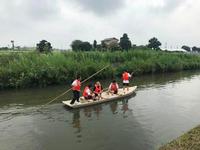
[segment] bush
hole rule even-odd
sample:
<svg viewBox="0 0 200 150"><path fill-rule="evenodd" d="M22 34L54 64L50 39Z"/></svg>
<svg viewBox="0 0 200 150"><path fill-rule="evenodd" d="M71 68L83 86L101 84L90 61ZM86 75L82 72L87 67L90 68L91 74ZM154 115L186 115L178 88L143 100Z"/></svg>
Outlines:
<svg viewBox="0 0 200 150"><path fill-rule="evenodd" d="M98 52L94 51L90 52L55 52L51 54L42 54L33 52L27 53L6 53L0 54L0 88L20 88L38 86L44 87L49 85L70 83L74 78L77 74L81 74L83 80L84 79L93 74L110 63L110 67L103 71L99 74L93 78L111 78L116 76L121 77L121 73L127 68L130 72L134 72L135 75L139 75L143 74L161 72L168 72L200 68L200 56L182 53L174 53L158 51L140 50L136 50L125 52L120 51L114 52Z"/></svg>

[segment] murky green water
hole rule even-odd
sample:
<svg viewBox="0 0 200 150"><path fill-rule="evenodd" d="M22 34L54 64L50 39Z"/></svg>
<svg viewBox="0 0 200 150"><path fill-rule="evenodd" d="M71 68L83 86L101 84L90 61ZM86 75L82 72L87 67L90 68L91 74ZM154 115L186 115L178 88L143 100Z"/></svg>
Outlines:
<svg viewBox="0 0 200 150"><path fill-rule="evenodd" d="M161 145L166 143L177 137L188 130L200 124L199 115L200 117L200 72L184 72L177 73L137 77L133 83L139 86L135 94L129 98L90 107L74 110L70 110L64 107L59 101L44 108L40 107L50 99L62 93L67 87L53 87L42 89L36 89L4 91L0 91L0 149L5 150L53 150L57 149L62 150L112 150L110 149L121 150L123 149L128 150L132 149L141 150L147 150L156 149ZM104 81L104 87L108 85L108 81ZM69 94L63 99L71 98Z"/></svg>

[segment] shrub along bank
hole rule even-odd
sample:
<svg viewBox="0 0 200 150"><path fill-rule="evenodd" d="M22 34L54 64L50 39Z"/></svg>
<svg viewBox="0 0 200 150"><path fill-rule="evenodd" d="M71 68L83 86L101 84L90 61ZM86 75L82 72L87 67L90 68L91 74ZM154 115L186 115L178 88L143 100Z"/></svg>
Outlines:
<svg viewBox="0 0 200 150"><path fill-rule="evenodd" d="M97 51L89 52L56 52L49 54L40 54L35 52L25 53L5 53L0 54L0 89L9 88L21 88L37 86L44 86L56 84L65 84L71 82L77 74L81 74L82 78L83 79L91 75L107 65L111 66L96 76L95 77L96 79L105 78L120 77L121 73L126 69L130 72L134 72L135 75L139 75L148 73L167 72L179 71L183 70L196 69L200 69L200 55L195 55L177 52L168 52L149 50L139 50L130 50L127 52L118 51L116 52L95 52Z"/></svg>

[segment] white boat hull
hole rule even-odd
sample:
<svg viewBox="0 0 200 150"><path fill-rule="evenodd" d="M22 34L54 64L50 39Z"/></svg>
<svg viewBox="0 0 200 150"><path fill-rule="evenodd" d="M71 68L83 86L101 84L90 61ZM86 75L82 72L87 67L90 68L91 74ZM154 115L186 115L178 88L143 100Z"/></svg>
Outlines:
<svg viewBox="0 0 200 150"><path fill-rule="evenodd" d="M70 104L71 100L63 101L61 102L64 104L68 106L68 107L75 108L85 107L87 106L94 105L107 102L110 101L122 98L124 98L133 94L137 88L137 86L132 86L134 87L129 87L129 91L126 90L128 89L124 90L122 88L118 90L118 94L108 94L106 91L102 93L102 96L103 98L99 100L93 101L95 100L84 100L84 98L80 98L80 102L75 102L74 104Z"/></svg>

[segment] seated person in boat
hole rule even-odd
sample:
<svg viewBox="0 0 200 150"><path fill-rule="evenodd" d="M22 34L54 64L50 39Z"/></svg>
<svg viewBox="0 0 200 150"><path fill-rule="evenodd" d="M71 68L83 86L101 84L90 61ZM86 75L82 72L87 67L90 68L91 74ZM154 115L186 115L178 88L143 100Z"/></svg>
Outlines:
<svg viewBox="0 0 200 150"><path fill-rule="evenodd" d="M94 93L95 99L99 99L98 100L102 98L101 93L102 95L103 89L103 88L99 81L97 82L96 82L94 86L94 91L93 89Z"/></svg>
<svg viewBox="0 0 200 150"><path fill-rule="evenodd" d="M118 94L118 91L119 87L116 81L117 80L113 80L109 87L108 92L114 94Z"/></svg>
<svg viewBox="0 0 200 150"><path fill-rule="evenodd" d="M90 84L87 86L86 86L83 92L83 96L86 100L90 99L94 99L92 98L94 97L91 89L92 89L92 85Z"/></svg>

